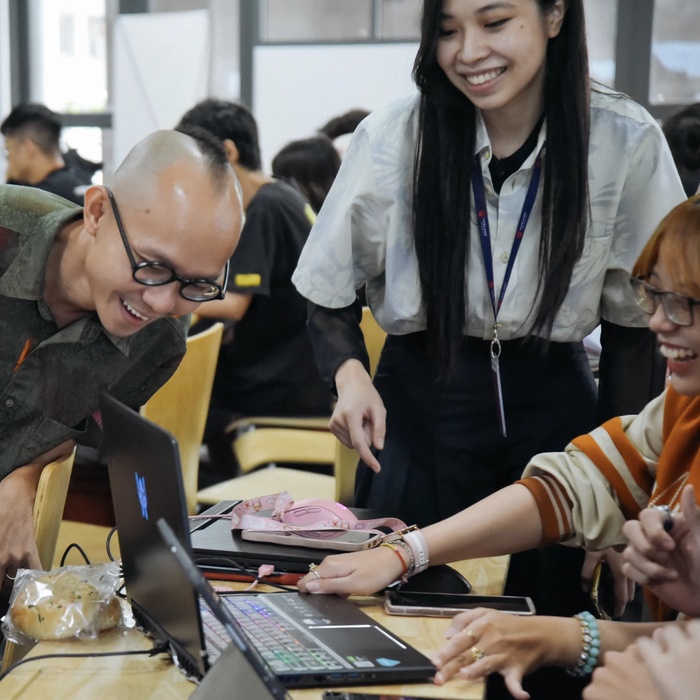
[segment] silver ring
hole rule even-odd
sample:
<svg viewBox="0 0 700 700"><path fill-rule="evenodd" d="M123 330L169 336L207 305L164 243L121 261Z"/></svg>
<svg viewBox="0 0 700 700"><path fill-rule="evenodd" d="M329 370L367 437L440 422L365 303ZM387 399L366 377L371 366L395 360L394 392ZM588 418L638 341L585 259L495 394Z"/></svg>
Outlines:
<svg viewBox="0 0 700 700"><path fill-rule="evenodd" d="M314 570L311 571L312 574L316 576L316 578L320 580L322 578L318 571L314 569Z"/></svg>
<svg viewBox="0 0 700 700"><path fill-rule="evenodd" d="M16 580L16 576L11 576L6 572L5 573L5 577L9 580L11 581L15 581Z"/></svg>
<svg viewBox="0 0 700 700"><path fill-rule="evenodd" d="M674 511L667 505L657 505L652 507L663 515L663 528L666 532L670 532L672 530L674 523Z"/></svg>
<svg viewBox="0 0 700 700"><path fill-rule="evenodd" d="M471 652L473 656L474 662L476 662L486 656L486 652L479 648L475 646L471 647Z"/></svg>

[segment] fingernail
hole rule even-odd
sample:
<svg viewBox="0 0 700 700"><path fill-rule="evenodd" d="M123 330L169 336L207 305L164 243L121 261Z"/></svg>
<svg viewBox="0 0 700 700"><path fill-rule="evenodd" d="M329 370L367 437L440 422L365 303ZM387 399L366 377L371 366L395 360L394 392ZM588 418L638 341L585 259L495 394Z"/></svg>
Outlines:
<svg viewBox="0 0 700 700"><path fill-rule="evenodd" d="M449 639L453 637L455 633L455 630L452 628L448 628L445 632L444 634L445 638Z"/></svg>
<svg viewBox="0 0 700 700"><path fill-rule="evenodd" d="M320 585L318 581L311 581L305 585L308 592L313 593L318 593L320 590Z"/></svg>

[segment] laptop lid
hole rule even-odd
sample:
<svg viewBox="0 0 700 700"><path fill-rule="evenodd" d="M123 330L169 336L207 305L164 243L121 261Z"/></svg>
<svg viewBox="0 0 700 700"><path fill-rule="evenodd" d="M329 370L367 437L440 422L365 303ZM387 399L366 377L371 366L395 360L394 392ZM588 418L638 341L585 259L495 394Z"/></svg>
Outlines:
<svg viewBox="0 0 700 700"><path fill-rule="evenodd" d="M158 518L165 518L181 542L189 543L186 511L177 444L170 434L108 395L102 395L100 403L105 436L104 443L127 592L137 623L156 638L169 644L177 663L189 675L200 678L207 672L198 597L185 574L164 546L157 524Z"/></svg>
<svg viewBox="0 0 700 700"><path fill-rule="evenodd" d="M287 700L289 696L286 690L252 646L248 644L238 623L227 607L222 603L168 523L162 518L156 522L160 533L174 558L192 585L227 631L232 642L225 655L221 657L210 671L199 691L203 699L208 686L212 685L212 698L226 696L215 694L213 686L216 682L218 688L230 692L231 683L235 683L237 694L241 697L255 699ZM220 686L214 677L221 675Z"/></svg>
<svg viewBox="0 0 700 700"><path fill-rule="evenodd" d="M232 530L230 519L221 519L201 520L191 531L191 541L196 563L205 571L215 574L223 574L227 572L245 570L255 571L263 564L273 565L276 574L304 575L308 572L310 563L319 563L327 556L338 553L337 551L293 546L282 544L255 542L243 539L238 531ZM221 502L205 511L203 515L227 513L239 502L234 500Z"/></svg>

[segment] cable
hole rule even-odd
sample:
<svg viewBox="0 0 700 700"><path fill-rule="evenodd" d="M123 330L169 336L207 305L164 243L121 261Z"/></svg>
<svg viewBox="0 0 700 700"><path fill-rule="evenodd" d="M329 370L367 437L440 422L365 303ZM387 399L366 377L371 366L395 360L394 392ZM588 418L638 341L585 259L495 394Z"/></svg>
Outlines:
<svg viewBox="0 0 700 700"><path fill-rule="evenodd" d="M65 562L70 551L75 548L79 551L88 566L91 563L85 551L79 544L74 542L67 546L61 558L59 566L62 567L65 565Z"/></svg>
<svg viewBox="0 0 700 700"><path fill-rule="evenodd" d="M200 556L196 556L196 564L200 567L215 566L217 562L223 564L240 572L247 577L261 584L267 585L279 589L283 591L296 592L296 588L268 580L264 577L259 577L254 571L247 569L232 558L221 556ZM223 577L227 572L223 571L221 573ZM271 576L280 575L273 573ZM215 575L218 572L210 572Z"/></svg>
<svg viewBox="0 0 700 700"><path fill-rule="evenodd" d="M24 664L41 660L45 660L57 658L90 658L135 655L147 655L151 657L166 652L168 648L168 643L155 644L150 650L137 650L117 652L74 653L64 653L40 655L32 657L27 657L18 661L1 673L0 674L0 681L2 681L11 671Z"/></svg>
<svg viewBox="0 0 700 700"><path fill-rule="evenodd" d="M110 531L107 536L106 541L106 548L107 554L110 560L111 561L115 561L115 558L111 551L111 541L114 535L117 531L117 527L115 525Z"/></svg>

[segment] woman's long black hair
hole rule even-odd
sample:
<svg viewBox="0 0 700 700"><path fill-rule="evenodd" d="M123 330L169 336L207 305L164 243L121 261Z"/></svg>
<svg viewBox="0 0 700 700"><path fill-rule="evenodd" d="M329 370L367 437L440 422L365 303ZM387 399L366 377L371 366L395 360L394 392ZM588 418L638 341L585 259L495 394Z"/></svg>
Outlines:
<svg viewBox="0 0 700 700"><path fill-rule="evenodd" d="M470 236L471 196L470 176L473 165L477 113L471 102L450 83L436 60L443 0L424 0L421 42L414 65L413 76L421 95L413 190L413 223L423 302L426 313L429 354L438 364L444 377L452 372L458 357L464 329L467 291L465 279ZM544 159L543 196L538 291L542 294L533 325L533 332L548 339L556 315L568 291L573 269L583 250L588 224L588 155L590 128L589 94L590 90L583 0L567 0L566 14L559 35L550 40L547 48L544 96L547 137ZM530 0L537 2L543 15L551 9L556 0Z"/></svg>

